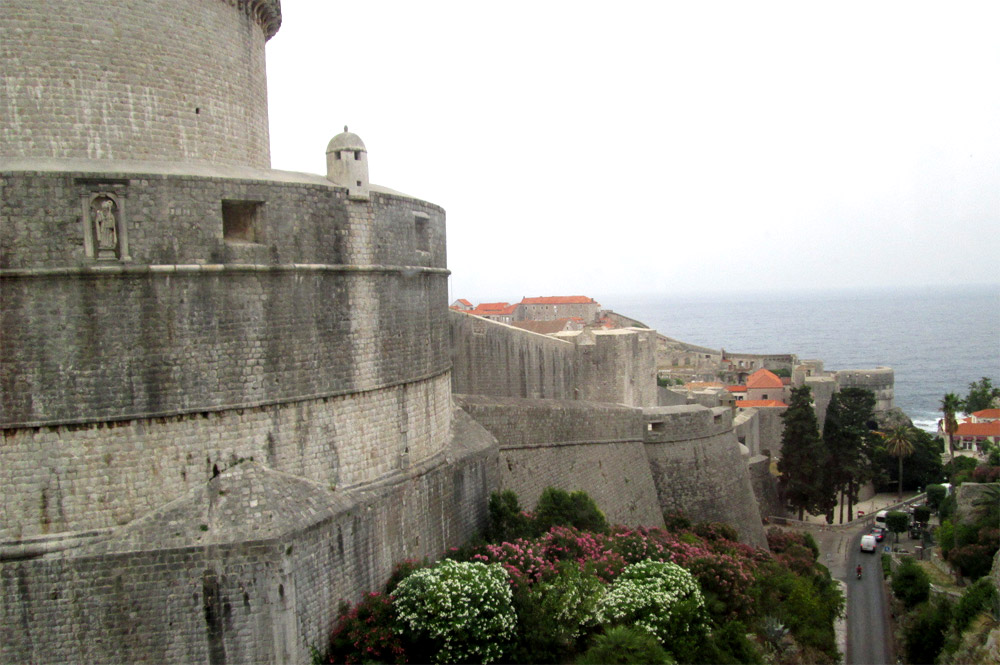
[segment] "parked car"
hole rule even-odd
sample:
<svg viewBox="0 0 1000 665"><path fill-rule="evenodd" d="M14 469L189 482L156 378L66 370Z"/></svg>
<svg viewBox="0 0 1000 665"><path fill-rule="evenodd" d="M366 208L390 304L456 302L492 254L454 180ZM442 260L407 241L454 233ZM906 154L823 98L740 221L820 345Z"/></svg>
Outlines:
<svg viewBox="0 0 1000 665"><path fill-rule="evenodd" d="M862 535L860 546L860 552L869 552L874 553L877 548L877 544L875 536L871 534Z"/></svg>

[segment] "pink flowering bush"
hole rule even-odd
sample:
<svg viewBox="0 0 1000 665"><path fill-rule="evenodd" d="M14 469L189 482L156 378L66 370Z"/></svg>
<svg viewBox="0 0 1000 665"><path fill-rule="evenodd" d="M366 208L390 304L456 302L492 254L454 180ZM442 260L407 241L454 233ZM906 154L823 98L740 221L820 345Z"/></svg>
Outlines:
<svg viewBox="0 0 1000 665"><path fill-rule="evenodd" d="M533 541L522 539L518 539L513 542L505 542L495 545L491 544L483 546L478 553L471 556L471 560L486 563L499 563L506 569L515 588L525 587L556 576L555 562L547 558L544 546Z"/></svg>
<svg viewBox="0 0 1000 665"><path fill-rule="evenodd" d="M318 662L354 664L377 662L384 663L407 663L406 657L401 637L394 628L396 621L396 616L391 596L375 593L369 593L355 607L343 606L332 635L327 658Z"/></svg>

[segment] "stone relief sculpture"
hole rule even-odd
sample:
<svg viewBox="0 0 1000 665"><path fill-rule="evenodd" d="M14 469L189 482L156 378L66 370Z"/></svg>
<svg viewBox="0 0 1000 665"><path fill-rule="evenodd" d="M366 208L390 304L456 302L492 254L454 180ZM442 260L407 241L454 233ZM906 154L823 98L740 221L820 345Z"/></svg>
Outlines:
<svg viewBox="0 0 1000 665"><path fill-rule="evenodd" d="M118 254L117 211L117 206L113 199L103 196L92 201L91 208L97 249L99 258L107 251L113 252L116 258Z"/></svg>
<svg viewBox="0 0 1000 665"><path fill-rule="evenodd" d="M85 253L88 258L100 260L129 260L125 220L124 198L121 194L103 191L85 193L81 198Z"/></svg>

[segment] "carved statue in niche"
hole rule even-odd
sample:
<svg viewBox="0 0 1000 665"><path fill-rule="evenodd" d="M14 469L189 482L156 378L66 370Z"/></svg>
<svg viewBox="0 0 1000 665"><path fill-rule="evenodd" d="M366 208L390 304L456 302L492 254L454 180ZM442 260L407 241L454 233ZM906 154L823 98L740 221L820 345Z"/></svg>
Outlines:
<svg viewBox="0 0 1000 665"><path fill-rule="evenodd" d="M96 253L96 259L114 259L119 257L118 220L119 213L117 203L109 196L97 196L91 202L91 218L93 222L93 229Z"/></svg>

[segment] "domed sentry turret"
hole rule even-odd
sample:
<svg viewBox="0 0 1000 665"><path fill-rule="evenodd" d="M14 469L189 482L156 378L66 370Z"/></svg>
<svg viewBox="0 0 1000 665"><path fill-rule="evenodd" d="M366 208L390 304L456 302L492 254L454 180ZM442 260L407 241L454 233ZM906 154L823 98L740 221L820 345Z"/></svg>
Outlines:
<svg viewBox="0 0 1000 665"><path fill-rule="evenodd" d="M0 157L11 159L49 158L130 161L204 162L266 168L270 166L264 44L280 27L281 15L279 0L171 0L167 2L138 2L123 0L4 0L0 6L0 74L6 90L0 101Z"/></svg>
<svg viewBox="0 0 1000 665"><path fill-rule="evenodd" d="M326 153L327 159L327 179L338 185L348 188L349 198L356 200L369 200L369 180L367 156L367 151L365 145L359 136L348 131L348 127L344 126L344 132L337 135L329 142Z"/></svg>

